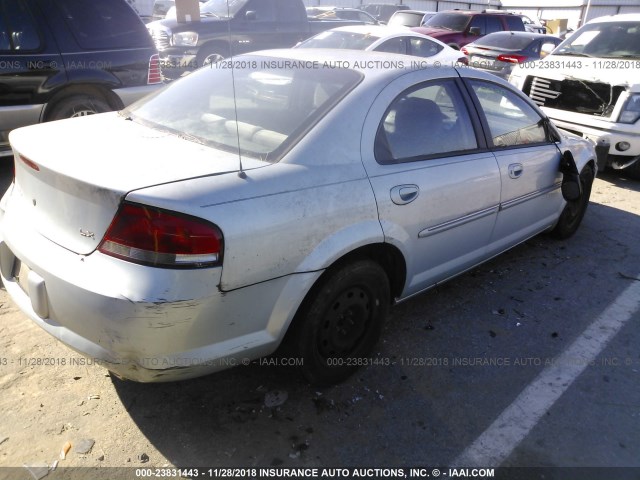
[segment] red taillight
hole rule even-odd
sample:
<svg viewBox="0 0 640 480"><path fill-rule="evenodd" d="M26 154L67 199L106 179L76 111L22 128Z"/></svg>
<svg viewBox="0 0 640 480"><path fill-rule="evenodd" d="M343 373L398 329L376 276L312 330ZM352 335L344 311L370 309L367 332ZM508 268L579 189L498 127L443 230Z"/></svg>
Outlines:
<svg viewBox="0 0 640 480"><path fill-rule="evenodd" d="M150 57L149 63L148 76L148 84L153 84L162 83L162 79L160 66L159 55L155 54Z"/></svg>
<svg viewBox="0 0 640 480"><path fill-rule="evenodd" d="M461 50L461 52L465 55L469 55L468 49L466 47L462 47Z"/></svg>
<svg viewBox="0 0 640 480"><path fill-rule="evenodd" d="M20 154L18 155L21 161L29 167L36 171L40 171L40 169L38 165L37 164L26 157Z"/></svg>
<svg viewBox="0 0 640 480"><path fill-rule="evenodd" d="M219 228L206 220L178 213L141 205L125 203L118 211L107 232L99 248L102 253L133 262L157 267L180 268L195 268L221 265L223 250L223 235Z"/></svg>
<svg viewBox="0 0 640 480"><path fill-rule="evenodd" d="M520 63L526 60L527 57L523 55L507 54L502 54L497 57L497 60L500 61L510 63Z"/></svg>

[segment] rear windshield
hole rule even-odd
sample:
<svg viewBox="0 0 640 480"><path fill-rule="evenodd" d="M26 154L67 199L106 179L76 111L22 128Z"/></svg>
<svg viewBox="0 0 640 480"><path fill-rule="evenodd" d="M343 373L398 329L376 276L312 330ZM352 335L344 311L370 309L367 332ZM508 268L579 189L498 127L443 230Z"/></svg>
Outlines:
<svg viewBox="0 0 640 480"><path fill-rule="evenodd" d="M325 31L299 44L296 48L326 48L339 49L364 50L379 39L380 37L368 34L340 31Z"/></svg>
<svg viewBox="0 0 640 480"><path fill-rule="evenodd" d="M143 23L133 9L123 0L56 0L66 22L79 45L83 48L91 50L121 48L131 48L148 47L152 45L149 35Z"/></svg>
<svg viewBox="0 0 640 480"><path fill-rule="evenodd" d="M438 13L429 19L425 24L426 26L434 28L442 28L454 31L463 31L466 27L471 19L471 16L463 14L453 13Z"/></svg>
<svg viewBox="0 0 640 480"><path fill-rule="evenodd" d="M415 27L420 26L422 20L424 15L423 13L406 12L398 11L391 18L388 23L388 25L393 26L404 26Z"/></svg>
<svg viewBox="0 0 640 480"><path fill-rule="evenodd" d="M174 134L184 139L223 150L274 162L326 113L338 103L340 99L360 81L362 74L353 70L308 65L282 59L272 60L266 57L237 57L247 68L228 68L230 64L224 61L201 69L184 78L169 85L158 93L142 100L121 113L135 121L156 129Z"/></svg>
<svg viewBox="0 0 640 480"><path fill-rule="evenodd" d="M488 35L475 41L473 44L488 47L497 47L501 49L516 50L520 50L524 49L534 41L533 39L527 36L495 34L497 35Z"/></svg>

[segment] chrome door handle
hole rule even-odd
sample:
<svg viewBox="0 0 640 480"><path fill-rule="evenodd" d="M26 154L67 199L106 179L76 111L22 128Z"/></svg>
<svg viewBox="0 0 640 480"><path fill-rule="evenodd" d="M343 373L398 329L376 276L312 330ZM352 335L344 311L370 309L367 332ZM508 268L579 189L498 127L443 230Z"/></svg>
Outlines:
<svg viewBox="0 0 640 480"><path fill-rule="evenodd" d="M513 179L519 178L522 174L524 170L523 165L519 163L514 163L516 164L510 164L508 168L509 177Z"/></svg>
<svg viewBox="0 0 640 480"><path fill-rule="evenodd" d="M393 203L397 205L404 205L412 202L418 197L419 193L419 188L417 185L413 185L401 185L393 187L390 192L390 196Z"/></svg>

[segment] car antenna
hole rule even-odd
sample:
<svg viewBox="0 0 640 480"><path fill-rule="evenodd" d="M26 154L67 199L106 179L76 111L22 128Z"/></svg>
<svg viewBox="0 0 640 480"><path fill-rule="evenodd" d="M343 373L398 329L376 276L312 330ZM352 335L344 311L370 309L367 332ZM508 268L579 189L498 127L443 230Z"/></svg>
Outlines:
<svg viewBox="0 0 640 480"><path fill-rule="evenodd" d="M230 67L231 73L234 109L236 128L236 135L238 146L239 168L238 177L245 179L247 176L243 169L242 160L239 127L235 80L233 56L233 47L231 31L231 21L228 21L227 24L229 41ZM230 13L229 0L226 0L227 10L227 18L230 20Z"/></svg>

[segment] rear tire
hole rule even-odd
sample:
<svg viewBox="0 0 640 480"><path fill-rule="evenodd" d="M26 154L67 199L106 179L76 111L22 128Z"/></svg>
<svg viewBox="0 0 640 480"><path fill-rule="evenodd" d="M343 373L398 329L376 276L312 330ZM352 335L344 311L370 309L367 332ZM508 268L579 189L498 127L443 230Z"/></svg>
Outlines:
<svg viewBox="0 0 640 480"><path fill-rule="evenodd" d="M88 95L82 94L68 97L61 100L55 105L47 116L47 120L51 121L56 120L86 116L111 111L113 110L109 104L102 99Z"/></svg>
<svg viewBox="0 0 640 480"><path fill-rule="evenodd" d="M577 200L567 202L559 218L558 222L551 233L555 238L564 239L571 237L577 230L580 225L588 206L591 191L594 178L594 173L593 169L590 165L586 165L580 174L580 181L582 185L582 195Z"/></svg>
<svg viewBox="0 0 640 480"><path fill-rule="evenodd" d="M343 381L356 371L359 367L367 364L366 360L372 351L379 338L382 326L389 306L390 290L388 277L380 265L370 260L361 260L340 267L326 276L318 287L314 289L296 317L292 333L292 348L303 361L302 373L309 382L315 385L330 385Z"/></svg>

